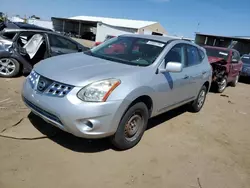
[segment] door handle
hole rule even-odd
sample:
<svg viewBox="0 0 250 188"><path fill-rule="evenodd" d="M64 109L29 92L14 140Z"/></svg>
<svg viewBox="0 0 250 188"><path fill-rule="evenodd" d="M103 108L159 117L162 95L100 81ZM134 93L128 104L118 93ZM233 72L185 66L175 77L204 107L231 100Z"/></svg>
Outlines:
<svg viewBox="0 0 250 188"><path fill-rule="evenodd" d="M208 72L204 71L202 73L203 75L207 73Z"/></svg>
<svg viewBox="0 0 250 188"><path fill-rule="evenodd" d="M188 79L189 77L190 76L186 75L182 78L184 79Z"/></svg>

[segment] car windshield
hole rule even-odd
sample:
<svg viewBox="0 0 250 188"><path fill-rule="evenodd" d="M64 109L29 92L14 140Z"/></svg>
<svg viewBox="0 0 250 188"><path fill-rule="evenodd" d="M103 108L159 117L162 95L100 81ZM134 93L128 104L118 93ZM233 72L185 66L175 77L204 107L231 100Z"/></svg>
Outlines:
<svg viewBox="0 0 250 188"><path fill-rule="evenodd" d="M250 55L246 56L242 56L242 58L241 59L244 64L250 64Z"/></svg>
<svg viewBox="0 0 250 188"><path fill-rule="evenodd" d="M87 55L91 55L100 58L121 63L137 66L148 66L152 64L163 50L166 45L164 42L157 41L143 38L131 37L120 36L120 37L113 38L103 43L87 52L86 53Z"/></svg>
<svg viewBox="0 0 250 188"><path fill-rule="evenodd" d="M227 60L229 55L229 51L225 50L222 50L213 48L205 48L206 50L207 56L222 58L225 60Z"/></svg>

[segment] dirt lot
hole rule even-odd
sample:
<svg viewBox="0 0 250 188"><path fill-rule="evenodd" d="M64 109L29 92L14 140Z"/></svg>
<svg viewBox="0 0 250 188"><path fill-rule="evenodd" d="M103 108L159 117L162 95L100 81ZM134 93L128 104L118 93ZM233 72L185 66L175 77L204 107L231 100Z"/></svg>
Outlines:
<svg viewBox="0 0 250 188"><path fill-rule="evenodd" d="M40 119L29 114L29 110L25 108L21 100L20 91L24 77L12 79L0 79L0 90L1 94L0 101L0 132L17 128L19 136L23 135L23 139L5 138L0 136L0 188L66 188L91 187L95 188L102 187L115 187L172 188L250 188L250 89L250 85L241 83L236 88L228 87L223 96L219 94L209 93L206 103L202 111L197 114L187 113L184 107L170 112L153 119L149 122L149 127L139 145L129 151L119 152L113 149L106 139L93 141L77 138L52 127ZM47 138L34 137L26 129L34 130L34 135L45 134ZM13 126L21 120L20 124Z"/></svg>

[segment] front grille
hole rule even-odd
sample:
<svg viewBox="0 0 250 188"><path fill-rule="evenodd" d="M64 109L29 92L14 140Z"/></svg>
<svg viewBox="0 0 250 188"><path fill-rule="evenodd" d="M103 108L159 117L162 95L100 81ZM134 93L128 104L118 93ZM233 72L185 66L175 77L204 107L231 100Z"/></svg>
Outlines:
<svg viewBox="0 0 250 188"><path fill-rule="evenodd" d="M45 77L38 74L34 71L32 71L29 76L28 78L32 88L38 91L39 92L49 96L58 97L63 97L67 95L73 88L73 86L57 82Z"/></svg>
<svg viewBox="0 0 250 188"><path fill-rule="evenodd" d="M37 90L40 92L44 92L53 82L53 81L49 79L42 76L40 76L38 80L37 86Z"/></svg>
<svg viewBox="0 0 250 188"><path fill-rule="evenodd" d="M55 82L53 83L46 89L45 94L50 96L54 96L63 97L69 93L72 89L74 87L67 85L56 82Z"/></svg>
<svg viewBox="0 0 250 188"><path fill-rule="evenodd" d="M62 124L62 123L58 117L46 111L35 105L29 101L25 98L23 96L23 101L32 109L39 113L40 114L48 118L49 119L54 121L60 124L61 126Z"/></svg>

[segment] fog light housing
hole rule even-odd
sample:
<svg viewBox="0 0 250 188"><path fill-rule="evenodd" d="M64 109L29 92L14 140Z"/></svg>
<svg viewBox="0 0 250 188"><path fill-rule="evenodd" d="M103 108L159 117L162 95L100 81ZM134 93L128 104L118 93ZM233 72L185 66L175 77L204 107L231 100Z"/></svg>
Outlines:
<svg viewBox="0 0 250 188"><path fill-rule="evenodd" d="M91 130L93 127L93 125L91 121L85 120L84 124L90 128Z"/></svg>
<svg viewBox="0 0 250 188"><path fill-rule="evenodd" d="M94 127L93 123L90 121L85 119L82 119L78 120L78 124L77 122L78 126L77 124L78 129L82 131L82 132L85 131L91 131Z"/></svg>

